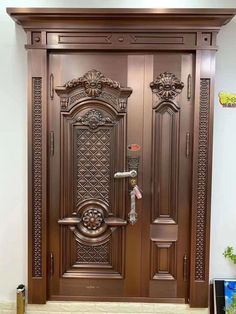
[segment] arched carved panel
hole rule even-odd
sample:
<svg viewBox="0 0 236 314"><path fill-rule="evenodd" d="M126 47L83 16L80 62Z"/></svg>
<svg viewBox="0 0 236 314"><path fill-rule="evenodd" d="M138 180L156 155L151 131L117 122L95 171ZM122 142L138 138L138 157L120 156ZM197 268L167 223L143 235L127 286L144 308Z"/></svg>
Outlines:
<svg viewBox="0 0 236 314"><path fill-rule="evenodd" d="M86 270L86 277L93 278L101 275L105 277L118 276L122 277L123 261L123 245L124 229L121 227L126 225L124 204L118 199L125 199L124 181L115 182L113 178L115 170L124 169L124 164L126 124L126 108L127 98L132 90L128 88L122 88L119 83L105 77L100 71L90 70L82 77L69 81L61 87L57 87L56 91L60 97L61 111L61 151L62 161L61 170L63 174L64 182L62 181L61 218L58 222L64 226L64 247L62 251L68 252L68 248L74 247L74 251L70 251L71 256L68 260L63 277L83 277Z"/></svg>
<svg viewBox="0 0 236 314"><path fill-rule="evenodd" d="M120 83L113 80L104 76L100 71L93 69L84 74L84 76L71 80L66 83L62 86L56 88L56 93L60 96L61 110L65 111L69 111L75 104L85 101L89 99L96 99L104 102L109 104L115 108L117 112L126 112L127 100L131 93L133 89L121 87Z"/></svg>

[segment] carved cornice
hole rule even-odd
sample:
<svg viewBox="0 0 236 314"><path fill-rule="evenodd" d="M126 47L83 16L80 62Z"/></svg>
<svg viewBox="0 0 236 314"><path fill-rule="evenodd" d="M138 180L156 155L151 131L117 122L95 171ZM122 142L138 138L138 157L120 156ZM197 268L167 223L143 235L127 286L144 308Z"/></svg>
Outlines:
<svg viewBox="0 0 236 314"><path fill-rule="evenodd" d="M152 90L152 92L156 94L161 100L166 101L172 101L176 98L178 94L180 94L184 86L184 83L179 80L173 73L168 72L164 72L159 75L154 81L150 83L150 86Z"/></svg>
<svg viewBox="0 0 236 314"><path fill-rule="evenodd" d="M90 100L91 99L96 100L100 100L109 104L115 108L119 112L126 112L127 99L132 92L132 88L125 88L121 87L120 83L113 80L104 76L100 71L93 69L84 74L83 76L69 81L63 85L55 88L56 93L60 96L61 109L64 111L69 111L74 105L86 100Z"/></svg>
<svg viewBox="0 0 236 314"><path fill-rule="evenodd" d="M105 28L109 22L114 29L137 28L142 29L160 29L160 27L170 28L174 29L185 28L217 29L231 20L236 13L236 8L221 9L198 9L194 8L190 9L160 9L94 9L72 8L7 8L7 13L12 17L15 22L22 25L25 29L40 28L39 25L43 25L42 28L52 29L65 27L72 28L83 28L88 29L92 25L96 25L98 29ZM118 19L123 22L117 22Z"/></svg>

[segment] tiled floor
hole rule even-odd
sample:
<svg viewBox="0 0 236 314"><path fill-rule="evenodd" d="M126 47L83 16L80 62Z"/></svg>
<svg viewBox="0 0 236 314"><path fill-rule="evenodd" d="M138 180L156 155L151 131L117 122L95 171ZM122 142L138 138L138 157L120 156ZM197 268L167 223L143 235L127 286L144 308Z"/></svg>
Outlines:
<svg viewBox="0 0 236 314"><path fill-rule="evenodd" d="M67 313L74 314L78 313L83 314L96 314L100 313L105 314L136 314L140 313L173 314L207 314L209 313L208 309L197 309L189 308L189 306L184 304L183 305L175 304L164 304L142 303L126 303L104 302L48 302L44 305L28 305L26 308L26 314L44 314ZM15 303L7 302L0 302L0 314L16 314L16 309Z"/></svg>

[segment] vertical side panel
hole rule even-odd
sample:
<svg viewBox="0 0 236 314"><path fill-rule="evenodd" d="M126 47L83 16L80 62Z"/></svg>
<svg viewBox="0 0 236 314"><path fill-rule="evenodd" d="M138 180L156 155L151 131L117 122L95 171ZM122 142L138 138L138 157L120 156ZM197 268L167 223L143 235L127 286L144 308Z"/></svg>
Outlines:
<svg viewBox="0 0 236 314"><path fill-rule="evenodd" d="M178 174L178 144L179 122L179 113L171 104L165 103L161 107L156 109L154 115L154 158L154 183L153 192L154 190L153 199L153 215L152 219L154 223L176 223L177 207L177 196Z"/></svg>
<svg viewBox="0 0 236 314"><path fill-rule="evenodd" d="M207 197L207 185L208 169L207 165L208 161L208 152L209 132L208 128L209 114L210 92L210 78L200 78L200 89L199 124L199 138L198 145L199 149L198 154L198 168L197 187L198 193L197 197L196 228L196 255L195 276L195 280L200 281L205 279L205 262L204 257L206 253L205 251L206 233L206 219Z"/></svg>
<svg viewBox="0 0 236 314"><path fill-rule="evenodd" d="M28 298L30 303L46 303L46 297L46 214L46 193L47 183L46 178L47 134L46 125L47 107L46 77L47 69L47 54L45 50L28 50L28 56L29 68L28 79L29 83L28 88L28 119L29 123L28 132L29 149L28 150L28 184L29 188L28 192L29 216L29 257L28 255L29 269L28 279L29 291Z"/></svg>
<svg viewBox="0 0 236 314"><path fill-rule="evenodd" d="M181 99L182 99L181 93L185 84L180 80L181 76L182 66L181 62L182 58L180 53L172 54L167 54L157 53L154 59L154 79L150 85L153 94L152 105L152 128L153 132L152 151L152 163L153 167L152 180L152 213L150 229L151 247L151 261L150 284L150 290L149 295L152 297L156 296L170 298L178 296L177 291L177 275L176 271L177 267L178 233L178 217L179 207L178 200L179 154L179 128L180 113L182 105Z"/></svg>
<svg viewBox="0 0 236 314"><path fill-rule="evenodd" d="M208 307L209 273L209 243L210 221L211 178L212 146L213 107L213 79L215 67L215 52L205 51L197 51L196 68L195 102L194 125L193 161L193 179L192 202L192 227L191 250L190 306L195 307Z"/></svg>
<svg viewBox="0 0 236 314"><path fill-rule="evenodd" d="M42 277L42 77L32 77L32 201L33 217L32 222L33 226L32 235L32 275L34 278L38 278Z"/></svg>
<svg viewBox="0 0 236 314"><path fill-rule="evenodd" d="M127 145L134 143L140 145L141 149L139 152L133 154L133 156L139 156L140 160L138 172L138 185L143 189L142 175L143 171L142 166L142 157L143 139L142 135L143 125L143 109L144 111L143 102L144 76L145 66L145 57L142 55L128 55L128 76L127 85L132 87L133 90L132 97L130 97L127 109ZM128 224L126 227L126 272L127 276L126 277L125 290L128 296L136 296L140 295L141 283L141 262L140 258L141 246L141 231L143 227L142 224L141 217L143 209L142 206L142 200L138 200L136 203L136 209L138 216L137 224L133 225ZM130 198L127 192L127 206L126 208L127 214L130 210Z"/></svg>
<svg viewBox="0 0 236 314"><path fill-rule="evenodd" d="M176 297L188 301L187 283L184 281L183 266L183 259L186 255L188 259L189 247L191 196L191 139L193 106L193 102L190 94L191 90L191 84L188 84L188 77L192 76L193 72L193 54L187 53L157 53L154 59L154 79L150 86L153 92L152 107L153 120L152 121L152 165L153 169L152 178L152 212L150 229L151 249L150 296L169 297ZM189 142L187 147L186 141L187 133L189 138Z"/></svg>
<svg viewBox="0 0 236 314"><path fill-rule="evenodd" d="M144 106L143 117L144 121L143 128L143 138L145 139L143 142L143 199L142 222L142 252L141 256L142 262L141 267L141 286L142 296L149 296L150 265L151 260L150 247L151 249L150 240L150 232L151 210L152 203L151 202L151 179L153 168L150 159L152 148L152 128L150 127L152 119L152 95L149 84L153 79L153 71L154 55L146 55L145 58L144 86Z"/></svg>

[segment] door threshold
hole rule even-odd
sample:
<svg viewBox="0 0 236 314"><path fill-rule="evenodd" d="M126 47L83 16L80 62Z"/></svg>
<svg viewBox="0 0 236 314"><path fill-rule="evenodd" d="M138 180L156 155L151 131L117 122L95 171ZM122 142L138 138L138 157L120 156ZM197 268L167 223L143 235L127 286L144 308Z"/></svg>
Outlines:
<svg viewBox="0 0 236 314"><path fill-rule="evenodd" d="M141 302L148 303L161 303L180 304L185 304L185 299L183 298L160 298L140 297L114 297L88 296L72 296L56 295L52 295L49 299L49 301L77 301L98 302L126 302L132 302L137 303Z"/></svg>
<svg viewBox="0 0 236 314"><path fill-rule="evenodd" d="M128 313L132 314L145 313L168 314L182 314L187 313L192 314L194 310L194 314L208 314L208 308L200 308L196 309L190 308L188 304L166 303L152 303L142 302L136 298L135 302L91 302L82 301L84 302L52 301L48 301L45 305L37 304L27 304L27 310L32 314L40 313L37 311L43 311L42 313L48 312L53 313L81 313L92 314L96 313L111 314L111 313L122 314ZM152 301L155 299L153 297Z"/></svg>

